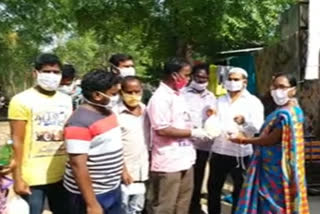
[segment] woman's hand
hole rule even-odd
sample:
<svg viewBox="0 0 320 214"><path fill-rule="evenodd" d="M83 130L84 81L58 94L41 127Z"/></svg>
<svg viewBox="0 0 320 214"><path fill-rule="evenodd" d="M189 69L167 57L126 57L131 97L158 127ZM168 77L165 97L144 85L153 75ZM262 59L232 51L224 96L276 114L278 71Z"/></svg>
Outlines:
<svg viewBox="0 0 320 214"><path fill-rule="evenodd" d="M246 137L239 135L235 137L230 137L229 140L230 141L237 144L241 144L245 145L249 143L246 142L247 138Z"/></svg>

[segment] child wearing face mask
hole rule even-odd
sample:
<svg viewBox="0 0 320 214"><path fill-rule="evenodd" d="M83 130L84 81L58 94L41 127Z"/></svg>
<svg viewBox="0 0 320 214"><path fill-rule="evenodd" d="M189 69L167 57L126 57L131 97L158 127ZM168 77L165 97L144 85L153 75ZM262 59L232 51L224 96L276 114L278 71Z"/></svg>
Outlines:
<svg viewBox="0 0 320 214"><path fill-rule="evenodd" d="M143 89L140 80L134 76L127 76L122 80L121 91L121 101L118 107L118 118L121 129L122 141L124 153L124 170L122 176L122 214L141 213L144 208L146 188L145 183L148 179L149 165L148 149L149 141L149 123L145 105L141 102Z"/></svg>

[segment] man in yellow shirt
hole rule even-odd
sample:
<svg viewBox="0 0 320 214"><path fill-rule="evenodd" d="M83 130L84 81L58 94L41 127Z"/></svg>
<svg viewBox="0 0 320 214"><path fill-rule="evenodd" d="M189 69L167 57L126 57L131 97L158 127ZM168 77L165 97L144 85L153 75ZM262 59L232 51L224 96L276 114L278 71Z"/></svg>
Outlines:
<svg viewBox="0 0 320 214"><path fill-rule="evenodd" d="M72 112L72 102L70 97L60 92L56 91L61 81L61 63L58 57L52 54L42 54L36 59L35 68L33 72L36 82L35 86L16 95L12 99L9 106L9 117L14 149L16 166L13 172L14 184L14 190L17 194L22 196L28 203L30 207L30 214L41 214L43 210L44 201L47 196L51 211L55 214L63 214L65 211L63 204L65 204L64 190L62 186L62 178L64 173L66 157L63 135L63 131L64 125Z"/></svg>

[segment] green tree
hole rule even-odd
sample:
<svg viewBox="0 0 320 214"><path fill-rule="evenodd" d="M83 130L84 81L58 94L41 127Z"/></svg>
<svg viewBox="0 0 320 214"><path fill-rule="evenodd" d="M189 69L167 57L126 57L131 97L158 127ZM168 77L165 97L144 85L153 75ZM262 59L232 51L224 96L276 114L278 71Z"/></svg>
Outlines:
<svg viewBox="0 0 320 214"><path fill-rule="evenodd" d="M218 52L223 50L264 45L277 38L276 28L279 22L279 17L282 12L296 1L294 0L185 0L91 0L45 0L41 1L31 0L1 0L0 5L0 55L1 85L10 85L10 93L15 93L31 84L27 77L30 73L30 66L35 56L41 51L40 47L52 43L54 37L68 36L68 41L58 41L58 46L54 51L60 55L64 61L74 64L83 74L93 67L108 65L107 60L111 54L119 52L129 53L135 58L138 72L149 81L153 81L159 77L159 71L163 62L170 56L181 56L191 61L194 57L211 58Z"/></svg>
<svg viewBox="0 0 320 214"><path fill-rule="evenodd" d="M28 87L32 84L31 66L36 56L40 51L40 47L51 42L54 35L60 32L69 30L73 27L67 14L68 8L65 7L66 1L60 0L62 1L46 0L42 1L28 0L2 0L0 4L0 83L3 89L9 97Z"/></svg>
<svg viewBox="0 0 320 214"><path fill-rule="evenodd" d="M162 60L169 56L176 55L187 58L191 58L195 53L199 53L203 55L213 55L218 51L233 48L237 48L260 45L264 44L277 34L275 31L281 12L288 8L295 0L186 0L182 1L176 0L138 0L134 1L126 0L114 0L104 1L100 0L90 1L79 0L81 1L73 1L73 4L79 29L84 29L93 28L105 41L109 41L116 35L130 33L131 29L138 27L141 31L138 36L142 38L142 45L147 46L151 46L151 53L152 58L158 58Z"/></svg>

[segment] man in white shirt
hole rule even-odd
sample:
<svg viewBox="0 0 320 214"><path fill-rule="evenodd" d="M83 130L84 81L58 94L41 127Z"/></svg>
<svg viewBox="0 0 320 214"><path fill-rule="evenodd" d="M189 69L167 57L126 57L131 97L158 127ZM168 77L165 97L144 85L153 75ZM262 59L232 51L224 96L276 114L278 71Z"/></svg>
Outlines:
<svg viewBox="0 0 320 214"><path fill-rule="evenodd" d="M207 119L209 110L214 110L215 108L216 99L212 92L207 89L209 77L209 64L198 64L193 67L192 76L192 80L188 86L183 90L183 95L187 104L191 116L191 120L194 128L199 128L203 127L204 123ZM193 139L193 142L196 149L196 162L194 168L194 188L189 213L192 214L200 214L204 213L201 209L200 200L202 187L206 165L207 165L210 151L212 143L208 142L208 140Z"/></svg>
<svg viewBox="0 0 320 214"><path fill-rule="evenodd" d="M210 169L213 173L209 177L209 182L208 189L209 197L208 202L209 214L221 214L221 206L220 202L222 189L225 181L228 174L230 174L233 180L234 188L232 196L233 200L232 213L235 211L246 171L246 167L249 158L252 154L253 150L251 145L239 145L232 143L227 139L233 136L244 135L250 138L259 131L264 119L264 109L262 104L258 98L251 94L246 89L248 75L246 71L240 68L233 68L229 70L228 79L225 83L225 87L228 91L228 94L222 97L217 100L217 115L219 119L219 124L223 134L216 138L212 148L212 157L210 161Z"/></svg>

